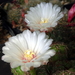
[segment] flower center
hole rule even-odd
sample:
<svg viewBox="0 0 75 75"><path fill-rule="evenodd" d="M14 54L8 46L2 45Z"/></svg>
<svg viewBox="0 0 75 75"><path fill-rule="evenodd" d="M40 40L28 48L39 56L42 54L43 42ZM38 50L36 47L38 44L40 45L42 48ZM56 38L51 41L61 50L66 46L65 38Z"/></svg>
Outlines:
<svg viewBox="0 0 75 75"><path fill-rule="evenodd" d="M27 50L24 52L24 56L23 60L27 60L27 62L31 60L35 57L35 53L31 50Z"/></svg>
<svg viewBox="0 0 75 75"><path fill-rule="evenodd" d="M44 23L48 23L48 19L41 19L40 24Z"/></svg>

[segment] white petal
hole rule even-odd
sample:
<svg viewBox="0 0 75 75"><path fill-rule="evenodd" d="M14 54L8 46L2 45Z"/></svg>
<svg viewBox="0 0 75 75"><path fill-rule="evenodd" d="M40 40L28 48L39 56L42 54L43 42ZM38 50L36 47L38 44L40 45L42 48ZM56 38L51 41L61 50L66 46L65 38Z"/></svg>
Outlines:
<svg viewBox="0 0 75 75"><path fill-rule="evenodd" d="M27 51L28 46L27 48L27 43L25 37L24 39L24 34L21 34L18 36L17 37L19 41L21 50L24 52L26 49Z"/></svg>
<svg viewBox="0 0 75 75"><path fill-rule="evenodd" d="M15 59L12 59L10 56L4 55L2 56L2 60L9 63L15 61Z"/></svg>
<svg viewBox="0 0 75 75"><path fill-rule="evenodd" d="M26 40L27 45L27 49L32 50L30 49L31 41L30 43L31 39L31 32L28 30L23 32L24 37Z"/></svg>
<svg viewBox="0 0 75 75"><path fill-rule="evenodd" d="M43 43L43 39L44 40L46 36L45 33L40 33L38 36L37 43L35 48L34 51L38 53L43 46L41 43L42 41Z"/></svg>
<svg viewBox="0 0 75 75"><path fill-rule="evenodd" d="M19 34L13 37L9 38L9 42L8 43L10 43L9 48L12 46L13 49L13 51L20 52L20 54L23 53L23 50L24 50L23 46L22 46L22 41L25 44L25 39L23 40L23 38L21 37L21 34ZM5 43L7 45L7 43ZM20 37L20 40L19 40ZM20 41L21 40L21 42ZM22 39L22 40L21 39ZM24 41L24 42L23 41ZM11 46L10 46L11 45ZM25 45L26 46L26 45ZM25 48L26 48L26 47ZM15 48L15 49L14 49Z"/></svg>
<svg viewBox="0 0 75 75"><path fill-rule="evenodd" d="M33 67L37 67L41 66L41 62L33 62Z"/></svg>
<svg viewBox="0 0 75 75"><path fill-rule="evenodd" d="M52 43L53 39L49 39L51 40L46 40L48 41L44 43L43 41L44 44L43 47L40 51L41 54L42 52L42 54L46 52L48 50L49 50L50 47L49 47Z"/></svg>
<svg viewBox="0 0 75 75"><path fill-rule="evenodd" d="M33 61L39 61L39 62L48 60L50 58L55 55L56 51L55 53L55 50L50 50L45 53L41 55L38 55L38 58Z"/></svg>
<svg viewBox="0 0 75 75"><path fill-rule="evenodd" d="M30 68L24 65L22 65L21 68L22 71L26 71L25 72L30 70Z"/></svg>
<svg viewBox="0 0 75 75"><path fill-rule="evenodd" d="M55 50L50 50L44 54L47 55L53 56L57 53L56 52Z"/></svg>
<svg viewBox="0 0 75 75"><path fill-rule="evenodd" d="M39 61L35 62L30 62L25 64L25 66L30 68L31 67L39 67L41 64L41 62L37 62Z"/></svg>
<svg viewBox="0 0 75 75"><path fill-rule="evenodd" d="M15 68L19 66L23 65L23 63L16 61L10 63L11 68Z"/></svg>
<svg viewBox="0 0 75 75"><path fill-rule="evenodd" d="M30 49L33 50L34 50L37 42L37 35L34 31L33 33L30 38L31 38L31 41L29 41L33 44L30 45Z"/></svg>
<svg viewBox="0 0 75 75"><path fill-rule="evenodd" d="M9 51L4 48L3 47L4 50L3 51L7 52L11 55L14 56L12 55L16 56L19 56L20 58L23 53L23 51L17 46L13 43L11 42L6 42L5 44L9 49Z"/></svg>

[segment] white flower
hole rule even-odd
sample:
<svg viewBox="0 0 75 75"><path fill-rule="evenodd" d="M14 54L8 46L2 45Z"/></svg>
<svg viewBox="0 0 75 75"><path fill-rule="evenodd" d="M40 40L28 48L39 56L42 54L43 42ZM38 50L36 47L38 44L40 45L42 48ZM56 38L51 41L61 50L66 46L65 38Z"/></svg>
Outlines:
<svg viewBox="0 0 75 75"><path fill-rule="evenodd" d="M49 39L47 38L45 33L43 32L39 33L41 32L37 33L39 32L33 32L33 33L28 30L25 30L24 32L15 36L9 38L9 40L4 44L6 45L2 48L4 55L2 56L2 60L8 63L10 63L11 68L15 68L19 66L21 66L22 71L26 71L30 70L31 67L39 67L40 65L44 65L44 63L47 63L49 58L54 55L55 55L55 51L53 50L49 50L50 48L51 42L52 44L52 39Z"/></svg>
<svg viewBox="0 0 75 75"><path fill-rule="evenodd" d="M59 11L61 11L61 8L57 6L59 5L54 5L53 7L52 3L46 3L42 2L44 3L36 4L38 5L34 7L30 7L30 11L27 11L27 14L25 14L25 21L27 24L27 25L30 29L43 31L47 31L49 29L47 28L54 27L57 25L57 21L63 17L63 13Z"/></svg>

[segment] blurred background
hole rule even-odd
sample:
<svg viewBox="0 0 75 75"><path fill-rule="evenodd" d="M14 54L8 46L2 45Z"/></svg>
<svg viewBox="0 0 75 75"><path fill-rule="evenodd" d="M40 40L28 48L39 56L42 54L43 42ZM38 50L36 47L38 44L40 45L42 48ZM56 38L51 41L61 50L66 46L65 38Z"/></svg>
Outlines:
<svg viewBox="0 0 75 75"><path fill-rule="evenodd" d="M56 55L52 57L47 65L39 67L40 68L36 69L37 75L75 75L75 7L74 3L75 5L75 0L0 0L0 59L3 54L2 53L2 47L3 47L5 42L7 41L9 37L14 36L22 32L27 29L30 29L25 25L27 25L24 21L25 16L24 15L26 14L30 7L36 6L38 3L45 2L50 2L54 4L56 4L61 7L62 11L65 13L63 18L59 20L58 25L56 27L55 26L51 32L48 32L49 37L53 39L54 39L52 46L51 44L52 49L55 49L57 53L56 54ZM14 75L11 72L11 70L9 64L4 62L1 59L0 61L0 75ZM70 9L73 9L73 14L70 15L69 13ZM70 19L68 18L71 17ZM74 8L73 6L74 4Z"/></svg>

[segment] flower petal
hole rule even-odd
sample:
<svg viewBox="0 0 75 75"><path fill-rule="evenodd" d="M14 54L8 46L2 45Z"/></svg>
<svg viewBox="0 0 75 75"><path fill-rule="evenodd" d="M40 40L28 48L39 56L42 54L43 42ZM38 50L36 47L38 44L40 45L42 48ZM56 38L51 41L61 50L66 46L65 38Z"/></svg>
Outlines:
<svg viewBox="0 0 75 75"><path fill-rule="evenodd" d="M25 66L26 65L22 65L21 68L21 70L25 72L30 70L30 68Z"/></svg>
<svg viewBox="0 0 75 75"><path fill-rule="evenodd" d="M15 68L19 66L23 65L23 63L16 61L10 63L11 68Z"/></svg>
<svg viewBox="0 0 75 75"><path fill-rule="evenodd" d="M15 59L12 59L10 56L4 55L2 56L2 60L9 63L15 61Z"/></svg>

